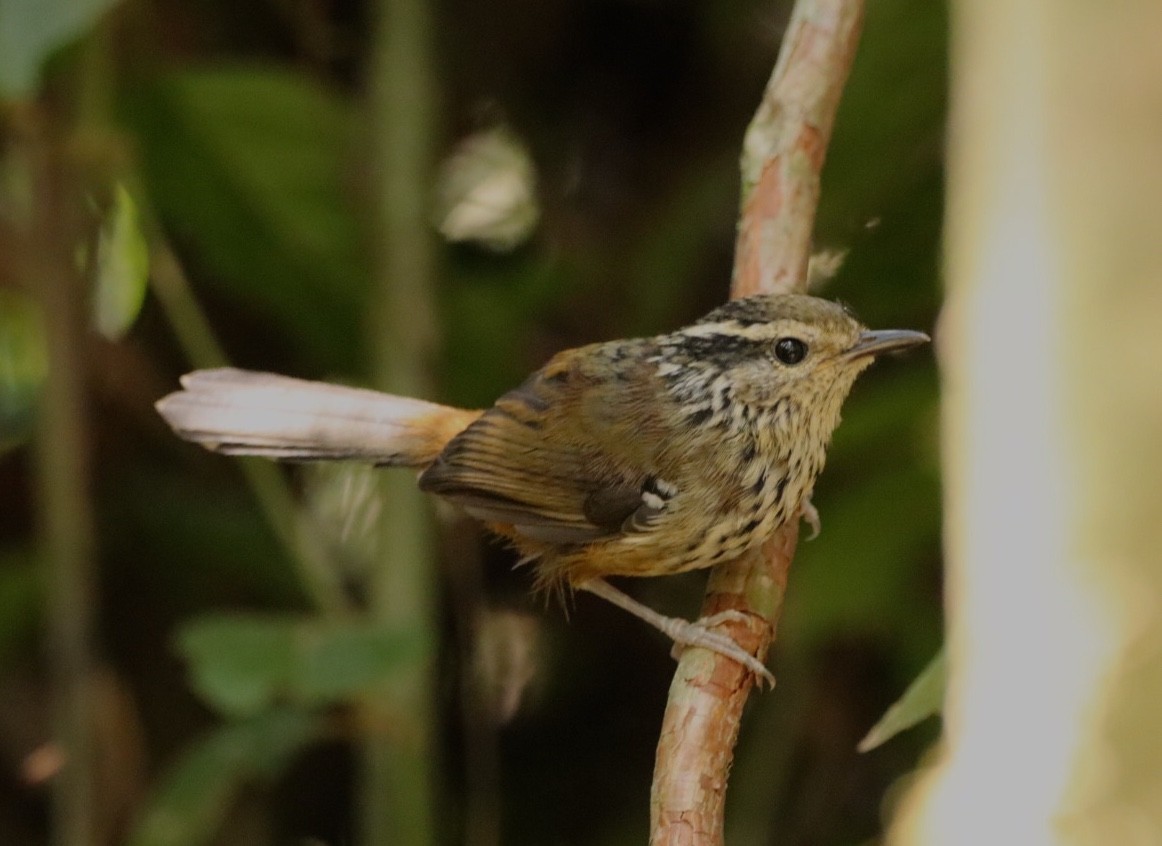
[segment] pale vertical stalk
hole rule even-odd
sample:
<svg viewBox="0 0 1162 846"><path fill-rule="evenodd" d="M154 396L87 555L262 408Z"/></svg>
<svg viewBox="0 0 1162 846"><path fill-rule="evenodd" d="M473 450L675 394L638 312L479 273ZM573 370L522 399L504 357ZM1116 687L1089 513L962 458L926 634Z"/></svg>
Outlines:
<svg viewBox="0 0 1162 846"><path fill-rule="evenodd" d="M1149 844L1162 842L1162 745L1158 743L1162 676L1162 524L1157 515L1162 496L1162 392L1159 365L1162 360L1162 199L1162 52L1158 48L1162 8L1155 0L1131 0L1114 4L963 0L954 4L946 268L949 302L942 324L949 681L943 759L909 796L893 830L893 844Z"/></svg>
<svg viewBox="0 0 1162 846"><path fill-rule="evenodd" d="M797 0L775 68L745 139L742 157L742 198L731 296L804 290L819 188L820 175L838 104L853 60L863 21L863 0ZM658 745L651 796L651 846L718 846L723 843L726 786L742 712L754 679L736 661L706 650L685 650L671 686ZM798 522L792 522L756 552L715 568L709 579L702 617L728 610L745 612L748 622L728 622L722 626L741 646L764 657L776 631L798 535Z"/></svg>
<svg viewBox="0 0 1162 846"><path fill-rule="evenodd" d="M97 842L98 811L95 806L93 713L90 692L93 669L92 642L96 597L93 555L93 517L88 493L89 473L84 392L86 366L83 352L84 320L80 311L81 287L66 258L70 254L66 203L53 163L41 160L38 167L38 206L30 280L43 314L49 361L49 369L37 416L35 455L42 556L48 572L48 646L54 701L54 738L64 754L64 766L54 781L52 841L59 846L86 846ZM30 145L44 144L43 139L33 138Z"/></svg>
<svg viewBox="0 0 1162 846"><path fill-rule="evenodd" d="M40 552L47 576L46 641L53 696L52 733L63 757L63 767L53 780L51 838L55 846L95 846L101 842L102 809L98 806L96 712L92 694L95 673L94 634L97 598L94 552L94 517L89 494L90 472L85 391L87 379L85 289L70 259L82 235L70 195L80 187L72 183L63 148L50 127L53 123L38 104L13 114L22 154L36 188L28 244L27 283L40 307L50 365L37 410L34 449ZM85 44L75 90L75 131L96 134L110 94L110 64L106 34L102 29Z"/></svg>
<svg viewBox="0 0 1162 846"><path fill-rule="evenodd" d="M427 216L434 144L434 118L437 95L433 71L431 10L426 0L379 0L370 77L370 125L372 236L376 254L375 283L369 310L368 339L375 387L409 396L430 396L427 374L434 341L432 292L435 272L435 247ZM382 474L383 516L379 529L381 557L368 580L370 611L383 626L416 633L425 647L412 664L397 671L389 683L365 700L364 780L362 794L362 833L365 846L421 846L434 842L434 791L437 754L434 721L434 666L436 647L434 580L429 513L410 473L390 470Z"/></svg>

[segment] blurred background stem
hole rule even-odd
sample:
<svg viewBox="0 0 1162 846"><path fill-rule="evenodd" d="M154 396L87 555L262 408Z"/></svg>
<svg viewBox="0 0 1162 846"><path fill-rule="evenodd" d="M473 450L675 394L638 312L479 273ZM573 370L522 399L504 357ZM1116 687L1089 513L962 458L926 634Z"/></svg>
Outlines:
<svg viewBox="0 0 1162 846"><path fill-rule="evenodd" d="M381 0L377 6L369 78L372 238L375 265L367 328L373 386L402 395L429 396L428 365L434 342L432 294L435 270L435 245L427 217L437 94L434 80L430 11L426 0ZM433 666L435 655L434 587L429 515L409 472L381 473L385 508L379 527L381 556L368 580L370 612L387 628L416 633L425 646L412 662L364 702L368 730L364 744L362 836L365 846L416 846L433 842L435 755Z"/></svg>
<svg viewBox="0 0 1162 846"><path fill-rule="evenodd" d="M53 736L63 755L63 767L54 779L53 842L61 846L82 846L98 843L94 797L94 716L89 697L93 665L93 631L96 601L93 549L94 521L88 494L89 458L86 444L84 327L79 282L69 261L66 245L76 243L60 161L54 160L54 145L46 142L35 114L27 138L36 190L28 281L41 307L50 366L37 417L35 461L41 550L48 584L47 637L54 702Z"/></svg>

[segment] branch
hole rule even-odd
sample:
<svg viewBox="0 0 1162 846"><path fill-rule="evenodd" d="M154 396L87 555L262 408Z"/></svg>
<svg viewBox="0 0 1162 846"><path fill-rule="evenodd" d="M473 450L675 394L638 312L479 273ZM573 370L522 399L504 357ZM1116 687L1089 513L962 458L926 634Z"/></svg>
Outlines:
<svg viewBox="0 0 1162 846"><path fill-rule="evenodd" d="M780 56L745 138L742 156L742 199L731 296L804 290L822 167L840 96L854 57L863 18L863 0L798 0L787 28ZM670 692L659 741L651 799L651 846L716 846L723 843L725 791L742 711L753 682L752 676L733 660L705 650L685 650L680 660ZM758 550L712 570L701 613L706 617L728 609L746 612L747 622L724 622L719 628L762 658L773 642L798 534L798 522L787 525Z"/></svg>

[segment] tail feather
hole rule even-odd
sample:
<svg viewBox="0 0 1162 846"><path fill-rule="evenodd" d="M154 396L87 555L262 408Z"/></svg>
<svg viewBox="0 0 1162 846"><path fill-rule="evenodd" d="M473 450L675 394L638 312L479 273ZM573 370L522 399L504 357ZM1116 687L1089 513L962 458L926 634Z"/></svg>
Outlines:
<svg viewBox="0 0 1162 846"><path fill-rule="evenodd" d="M272 374L229 368L196 371L181 377L183 389L159 400L155 408L179 436L222 454L251 455L294 461L350 459L378 464L423 467L432 462L447 442L482 413L364 389L308 381Z"/></svg>

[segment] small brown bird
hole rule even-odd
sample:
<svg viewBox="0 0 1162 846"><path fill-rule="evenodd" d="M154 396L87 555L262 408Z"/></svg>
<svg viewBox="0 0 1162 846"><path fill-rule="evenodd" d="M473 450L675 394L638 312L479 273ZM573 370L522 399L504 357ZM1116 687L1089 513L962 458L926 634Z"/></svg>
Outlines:
<svg viewBox="0 0 1162 846"><path fill-rule="evenodd" d="M653 624L681 644L706 647L733 657L769 681L766 667L727 636L708 630L707 624L663 617L604 582L607 576L656 576L709 567L740 555L804 512L852 383L877 354L929 341L923 333L904 330L868 331L839 305L806 295L773 295L730 301L687 328L650 338L612 341L563 351L486 411L470 411L374 392L233 369L198 371L182 378L184 390L163 398L156 408L180 436L222 453L256 455L288 460L348 459L421 468L419 487L457 504L511 542L535 568L539 588L571 587L598 594Z"/></svg>

